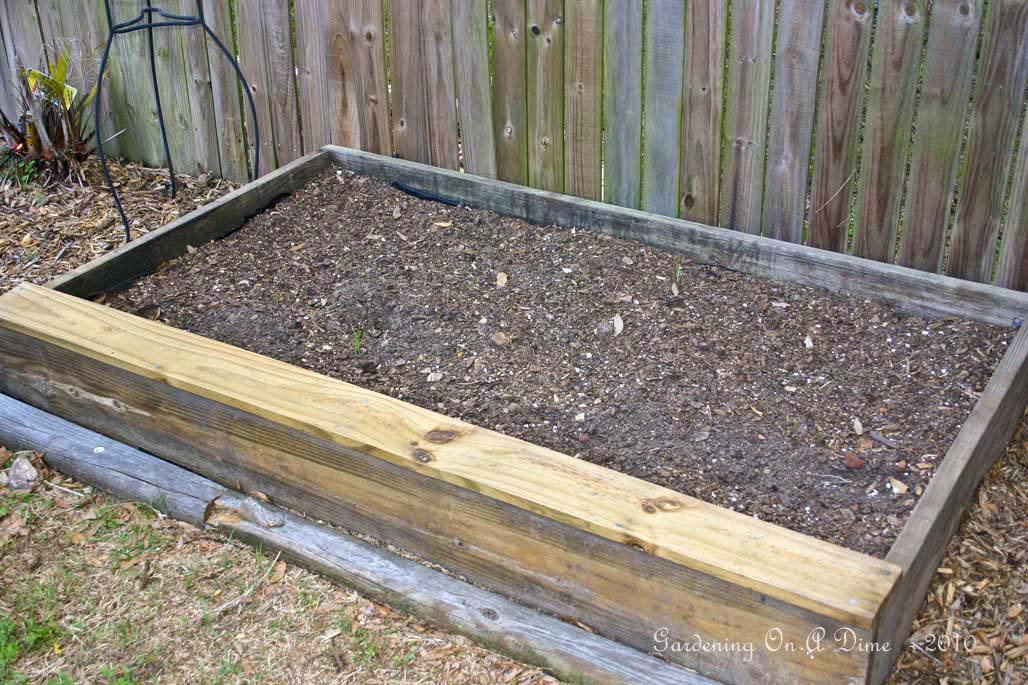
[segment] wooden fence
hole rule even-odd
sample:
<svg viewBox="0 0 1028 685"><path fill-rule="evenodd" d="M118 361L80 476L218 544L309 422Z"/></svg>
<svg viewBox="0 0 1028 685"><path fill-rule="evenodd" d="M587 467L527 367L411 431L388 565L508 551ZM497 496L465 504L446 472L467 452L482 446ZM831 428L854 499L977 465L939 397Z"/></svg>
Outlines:
<svg viewBox="0 0 1028 685"><path fill-rule="evenodd" d="M1010 0L203 0L211 22L236 51L256 97L266 171L330 142L813 246L1024 290L1028 284L1028 131L1025 108L1028 73L1028 1ZM250 157L240 94L229 65L197 31L158 31L158 69L172 130L173 154L180 170L245 177ZM88 75L104 36L102 0L2 0L3 66L36 65L55 42L78 51L81 75ZM123 156L161 164L143 34L118 38L109 80L104 136L125 130L115 141ZM119 21L135 16L143 0L115 0ZM194 0L153 0L175 11L189 11ZM0 104L12 106L10 88Z"/></svg>

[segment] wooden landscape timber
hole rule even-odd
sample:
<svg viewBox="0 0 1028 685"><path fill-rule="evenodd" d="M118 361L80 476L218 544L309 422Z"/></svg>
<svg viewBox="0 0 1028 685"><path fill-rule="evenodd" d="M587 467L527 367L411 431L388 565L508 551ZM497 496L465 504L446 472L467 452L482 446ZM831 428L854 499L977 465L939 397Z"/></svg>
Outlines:
<svg viewBox="0 0 1028 685"><path fill-rule="evenodd" d="M635 650L655 650L655 630L666 627L668 639L754 646L752 657L729 651L663 653L667 659L724 683L882 683L897 656L943 551L978 483L1004 448L1028 398L1028 330L1020 330L884 562L701 502L666 489L273 360L40 287L24 285L0 298L0 391L244 493L261 492L279 504L388 542L528 606L576 621ZM1027 294L853 257L342 148L324 150L338 168L393 182L409 190L545 224L580 227L640 241L699 261L778 280L887 300L904 309L1019 326L1028 311ZM273 194L248 195L263 179L159 232L156 246L140 240L51 285L84 297L117 287L196 244L231 232ZM840 629L888 651L804 652L805 638L819 628L830 638ZM278 181L281 193L331 166L323 153L294 163L291 179ZM764 642L775 628L799 649L774 651Z"/></svg>
<svg viewBox="0 0 1028 685"><path fill-rule="evenodd" d="M283 555L299 565L353 587L366 596L470 638L487 647L542 668L567 681L600 685L635 685L642 676L651 685L717 685L714 681L515 603L507 599L353 537L226 488L209 479L0 394L0 444L25 445L43 453L49 467L128 501L153 503L167 515Z"/></svg>

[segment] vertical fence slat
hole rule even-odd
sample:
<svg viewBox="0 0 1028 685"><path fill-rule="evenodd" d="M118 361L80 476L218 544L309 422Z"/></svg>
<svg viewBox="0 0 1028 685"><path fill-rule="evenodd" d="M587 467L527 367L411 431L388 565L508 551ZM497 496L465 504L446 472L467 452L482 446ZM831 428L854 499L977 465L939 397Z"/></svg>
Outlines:
<svg viewBox="0 0 1028 685"><path fill-rule="evenodd" d="M638 209L641 177L642 85L642 10L640 2L623 2L619 0L607 0L604 5L603 96L603 151L605 202Z"/></svg>
<svg viewBox="0 0 1028 685"><path fill-rule="evenodd" d="M527 91L529 99L528 114L528 184L534 187L555 192L564 192L563 106L564 102L564 58L563 0L529 0L527 22L529 29L527 37Z"/></svg>
<svg viewBox="0 0 1028 685"><path fill-rule="evenodd" d="M297 78L297 88L299 95L304 147L305 151L313 151L331 142L329 120L330 109L328 97L328 39L327 32L330 27L326 15L327 4L322 0L295 0Z"/></svg>
<svg viewBox="0 0 1028 685"><path fill-rule="evenodd" d="M566 148L565 193L594 200L601 199L601 155L603 0L575 0L567 4L566 14L565 113Z"/></svg>
<svg viewBox="0 0 1028 685"><path fill-rule="evenodd" d="M0 14L0 76L3 80L0 84L0 107L9 120L17 121L19 108L16 92L14 88L13 67L9 60L7 48L8 40L6 34L9 30L4 17Z"/></svg>
<svg viewBox="0 0 1028 685"><path fill-rule="evenodd" d="M982 13L982 0L935 0L929 17L927 50L910 165L903 232L900 242L899 264L927 271L936 271L940 265L958 166L962 133L971 86L978 36ZM944 54L948 57L944 59L932 57Z"/></svg>
<svg viewBox="0 0 1028 685"><path fill-rule="evenodd" d="M991 0L977 82L976 95L970 118L966 160L946 271L949 275L982 282L990 281L1007 185L1009 168L1020 114L1028 68L1028 4L1022 0Z"/></svg>
<svg viewBox="0 0 1028 685"><path fill-rule="evenodd" d="M244 140L244 126L248 129L252 127L248 108L240 111L240 83L228 59L210 39L206 39L205 44L211 85L217 134L216 138L223 176L240 181L248 179L248 163L246 146ZM235 52L228 0L204 0L204 11L208 24L230 52Z"/></svg>
<svg viewBox="0 0 1028 685"><path fill-rule="evenodd" d="M271 89L269 66L265 49L267 43L263 13L259 0L249 0L246 2L236 3L236 14L239 56L239 62L248 82L257 112L257 128L260 135L260 172L264 174L277 168L275 156L275 133L272 120ZM249 135L247 141L250 149L249 158L254 159L255 136Z"/></svg>
<svg viewBox="0 0 1028 685"><path fill-rule="evenodd" d="M644 79L643 168L641 206L644 210L677 217L681 146L683 95L683 77L685 46L685 4L678 0L648 0L644 41L645 74Z"/></svg>
<svg viewBox="0 0 1028 685"><path fill-rule="evenodd" d="M814 122L819 62L825 3L819 2L802 3L784 0L779 13L774 82L768 138L768 155L764 188L763 233L767 236L796 243L801 242L805 217L810 152Z"/></svg>
<svg viewBox="0 0 1028 685"><path fill-rule="evenodd" d="M390 18L392 62L394 146L400 157L451 169L457 169L457 147L455 94L448 0L426 0L415 4L390 2Z"/></svg>
<svg viewBox="0 0 1028 685"><path fill-rule="evenodd" d="M720 225L734 229L755 233L760 233L766 135L771 71L774 0L741 0L732 4L732 34L729 56L727 80L726 145L721 196Z"/></svg>
<svg viewBox="0 0 1028 685"><path fill-rule="evenodd" d="M808 244L842 253L847 248L849 213L856 173L861 110L865 93L864 86L873 15L872 0L853 0L849 2L830 2L822 78L822 99L819 110L814 171L810 202L810 216L808 228Z"/></svg>
<svg viewBox="0 0 1028 685"><path fill-rule="evenodd" d="M996 285L1028 291L1028 115L1022 121L1020 149L1014 167L1014 174L1010 207L996 280Z"/></svg>
<svg viewBox="0 0 1028 685"><path fill-rule="evenodd" d="M497 178L514 183L525 184L528 178L527 145L527 113L528 99L526 66L527 52L526 0L495 0L494 13L494 88L493 99L494 137L496 144Z"/></svg>
<svg viewBox="0 0 1028 685"><path fill-rule="evenodd" d="M329 125L332 142L386 155L391 155L393 150L386 71L384 18L382 0L328 0L325 4L328 27L328 81Z"/></svg>
<svg viewBox="0 0 1028 685"><path fill-rule="evenodd" d="M5 26L10 29L5 34L8 60L11 65L17 67L36 69L44 68L45 56L44 38L40 32L39 18L34 0L5 0L3 7Z"/></svg>
<svg viewBox="0 0 1028 685"><path fill-rule="evenodd" d="M262 0L265 29L265 50L267 54L270 91L271 116L275 134L276 159L279 165L284 165L302 156L304 151L302 141L301 122L296 99L295 82L296 69L292 41L289 4L280 0Z"/></svg>
<svg viewBox="0 0 1028 685"><path fill-rule="evenodd" d="M463 155L463 167L469 173L489 177L496 177L496 148L493 136L488 43L487 0L452 0L452 22L456 84L461 144Z"/></svg>
<svg viewBox="0 0 1028 685"><path fill-rule="evenodd" d="M686 219L712 225L718 223L718 202L720 185L722 100L724 84L724 57L727 23L727 0L708 0L704 2L687 2L685 10L685 54L680 175L680 192L679 215Z"/></svg>
<svg viewBox="0 0 1028 685"><path fill-rule="evenodd" d="M899 222L924 30L927 0L894 0L882 3L877 25L865 129L865 144L858 190L856 231L854 249L855 255L885 262L893 261L896 233Z"/></svg>

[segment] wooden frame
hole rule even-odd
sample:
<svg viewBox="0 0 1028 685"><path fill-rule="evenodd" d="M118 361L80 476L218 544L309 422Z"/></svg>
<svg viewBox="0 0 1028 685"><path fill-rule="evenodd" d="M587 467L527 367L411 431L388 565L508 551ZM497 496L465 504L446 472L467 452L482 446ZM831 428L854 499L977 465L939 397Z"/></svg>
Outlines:
<svg viewBox="0 0 1028 685"><path fill-rule="evenodd" d="M523 603L588 625L599 633L646 652L659 648L663 628L670 641L707 647L661 654L669 660L724 682L881 683L897 655L944 549L980 479L1004 448L1028 398L1028 330L1020 330L886 559L882 561L707 504L672 491L284 364L71 297L87 297L130 281L200 243L227 234L277 196L301 185L331 164L437 196L539 222L593 229L647 243L700 261L805 285L874 294L899 306L1015 326L1028 314L1028 294L973 283L341 148L328 146L56 281L47 289L24 285L0 298L0 391L242 491L258 491L291 508L393 543ZM861 647L847 651L830 646L836 633L859 640ZM807 654L808 638L824 633L820 650Z"/></svg>

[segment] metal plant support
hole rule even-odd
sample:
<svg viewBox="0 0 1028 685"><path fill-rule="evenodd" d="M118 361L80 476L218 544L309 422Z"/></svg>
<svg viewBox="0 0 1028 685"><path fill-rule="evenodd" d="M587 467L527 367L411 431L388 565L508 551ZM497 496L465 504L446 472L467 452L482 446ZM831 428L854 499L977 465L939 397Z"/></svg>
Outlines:
<svg viewBox="0 0 1028 685"><path fill-rule="evenodd" d="M254 159L252 170L252 178L259 177L260 145L260 135L254 100L248 83L236 59L206 22L202 4L204 0L196 0L196 14L192 16L177 15L152 6L151 0L145 0L145 6L136 18L120 23L114 22L110 0L103 0L108 27L108 35L98 72L94 108L94 126L97 138L97 154L101 169L123 224L126 242L131 240L130 225L111 177L103 149L103 140L100 134L100 114L103 80L115 36L142 30L147 30L150 73L155 99L157 117L161 133L163 148L170 176L170 191L173 198L177 190L175 175L163 114L155 61L153 29L160 28L199 26L221 51L232 65L246 95L253 124Z"/></svg>

